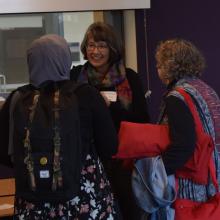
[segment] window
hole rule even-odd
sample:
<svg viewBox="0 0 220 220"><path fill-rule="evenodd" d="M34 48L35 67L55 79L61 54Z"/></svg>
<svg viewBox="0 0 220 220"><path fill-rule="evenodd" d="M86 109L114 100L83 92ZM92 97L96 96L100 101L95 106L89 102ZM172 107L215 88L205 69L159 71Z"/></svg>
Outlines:
<svg viewBox="0 0 220 220"><path fill-rule="evenodd" d="M87 28L94 20L93 12L74 12L70 13L54 13L32 14L0 15L0 89L1 93L9 92L17 87L28 83L28 72L26 58L26 51L32 41L44 34L54 33L65 37L69 44L72 53L73 65L81 64L85 62L80 51L80 44Z"/></svg>
<svg viewBox="0 0 220 220"><path fill-rule="evenodd" d="M18 87L28 83L28 72L26 58L26 51L32 41L37 38L45 34L54 33L63 36L69 44L72 55L72 65L83 64L85 61L80 51L80 44L84 36L85 31L91 23L98 20L105 21L113 25L121 38L123 39L123 14L121 10L117 10L115 11L102 11L94 12L90 11L86 12L45 13L23 14L10 14L0 15L0 89L0 93L8 93Z"/></svg>

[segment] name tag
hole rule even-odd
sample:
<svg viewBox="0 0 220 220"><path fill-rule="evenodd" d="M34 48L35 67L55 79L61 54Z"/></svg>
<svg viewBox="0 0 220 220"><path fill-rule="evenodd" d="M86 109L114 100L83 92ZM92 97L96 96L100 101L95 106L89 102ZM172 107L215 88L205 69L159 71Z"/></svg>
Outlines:
<svg viewBox="0 0 220 220"><path fill-rule="evenodd" d="M40 170L40 178L49 178L50 176L49 170Z"/></svg>
<svg viewBox="0 0 220 220"><path fill-rule="evenodd" d="M105 95L108 99L108 100L112 102L116 102L117 98L117 93L114 91L101 91L101 93Z"/></svg>

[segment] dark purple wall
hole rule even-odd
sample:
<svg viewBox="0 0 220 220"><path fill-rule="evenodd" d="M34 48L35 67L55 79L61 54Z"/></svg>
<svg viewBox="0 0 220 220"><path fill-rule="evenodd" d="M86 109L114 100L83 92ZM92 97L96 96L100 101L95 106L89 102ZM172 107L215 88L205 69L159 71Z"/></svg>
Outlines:
<svg viewBox="0 0 220 220"><path fill-rule="evenodd" d="M147 84L146 79L146 60L147 60L144 48L146 48L144 37L144 17L146 17L147 27L147 42L150 78L150 84L152 92L152 96L148 99L150 114L152 115L152 119L154 122L158 114L159 105L164 88L158 78L155 66L155 61L154 57L156 46L159 41L177 37L192 41L202 52L206 59L207 67L202 77L208 84L214 88L216 92L220 95L220 18L220 1L218 0L207 1L203 0L184 0L180 1L176 0L152 0L150 9L136 11L136 16L138 59L138 68L143 80L143 84L145 88Z"/></svg>

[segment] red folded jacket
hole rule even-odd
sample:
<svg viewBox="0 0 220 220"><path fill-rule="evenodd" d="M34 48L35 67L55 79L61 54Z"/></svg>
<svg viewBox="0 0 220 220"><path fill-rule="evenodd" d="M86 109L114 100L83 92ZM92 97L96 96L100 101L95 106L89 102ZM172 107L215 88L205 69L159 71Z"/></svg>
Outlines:
<svg viewBox="0 0 220 220"><path fill-rule="evenodd" d="M164 125L150 124L146 124L127 122L122 121L119 133L119 145L118 152L113 158L122 158L120 159L133 158L150 157L160 155L170 144L169 130L168 126ZM192 156L185 164L181 169L177 170L176 175L179 177L190 179L200 184L207 184L208 178L208 172L209 162L214 149L213 141L211 136L204 131L199 115L190 95L181 88L175 89L182 95L192 114L195 122L195 128L197 136L196 147L194 152Z"/></svg>
<svg viewBox="0 0 220 220"><path fill-rule="evenodd" d="M170 142L169 133L169 129L167 125L160 125L147 123L147 124L129 122L123 121L121 124L119 132L119 148L117 153L115 157L123 159L130 158L136 158L154 156L158 155L166 149Z"/></svg>

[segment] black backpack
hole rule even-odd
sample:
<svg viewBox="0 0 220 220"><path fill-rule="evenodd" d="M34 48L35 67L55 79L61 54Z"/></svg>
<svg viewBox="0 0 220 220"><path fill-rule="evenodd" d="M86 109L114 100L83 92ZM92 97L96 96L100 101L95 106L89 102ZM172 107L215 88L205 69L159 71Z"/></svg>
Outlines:
<svg viewBox="0 0 220 220"><path fill-rule="evenodd" d="M14 126L13 137L14 158L16 187L16 195L29 201L62 202L72 199L76 196L79 189L79 182L82 163L82 151L80 129L80 122L77 98L74 91L80 86L72 82L67 82L59 89L51 89L38 91L31 89L20 89L19 94L19 98L14 106L13 117Z"/></svg>

